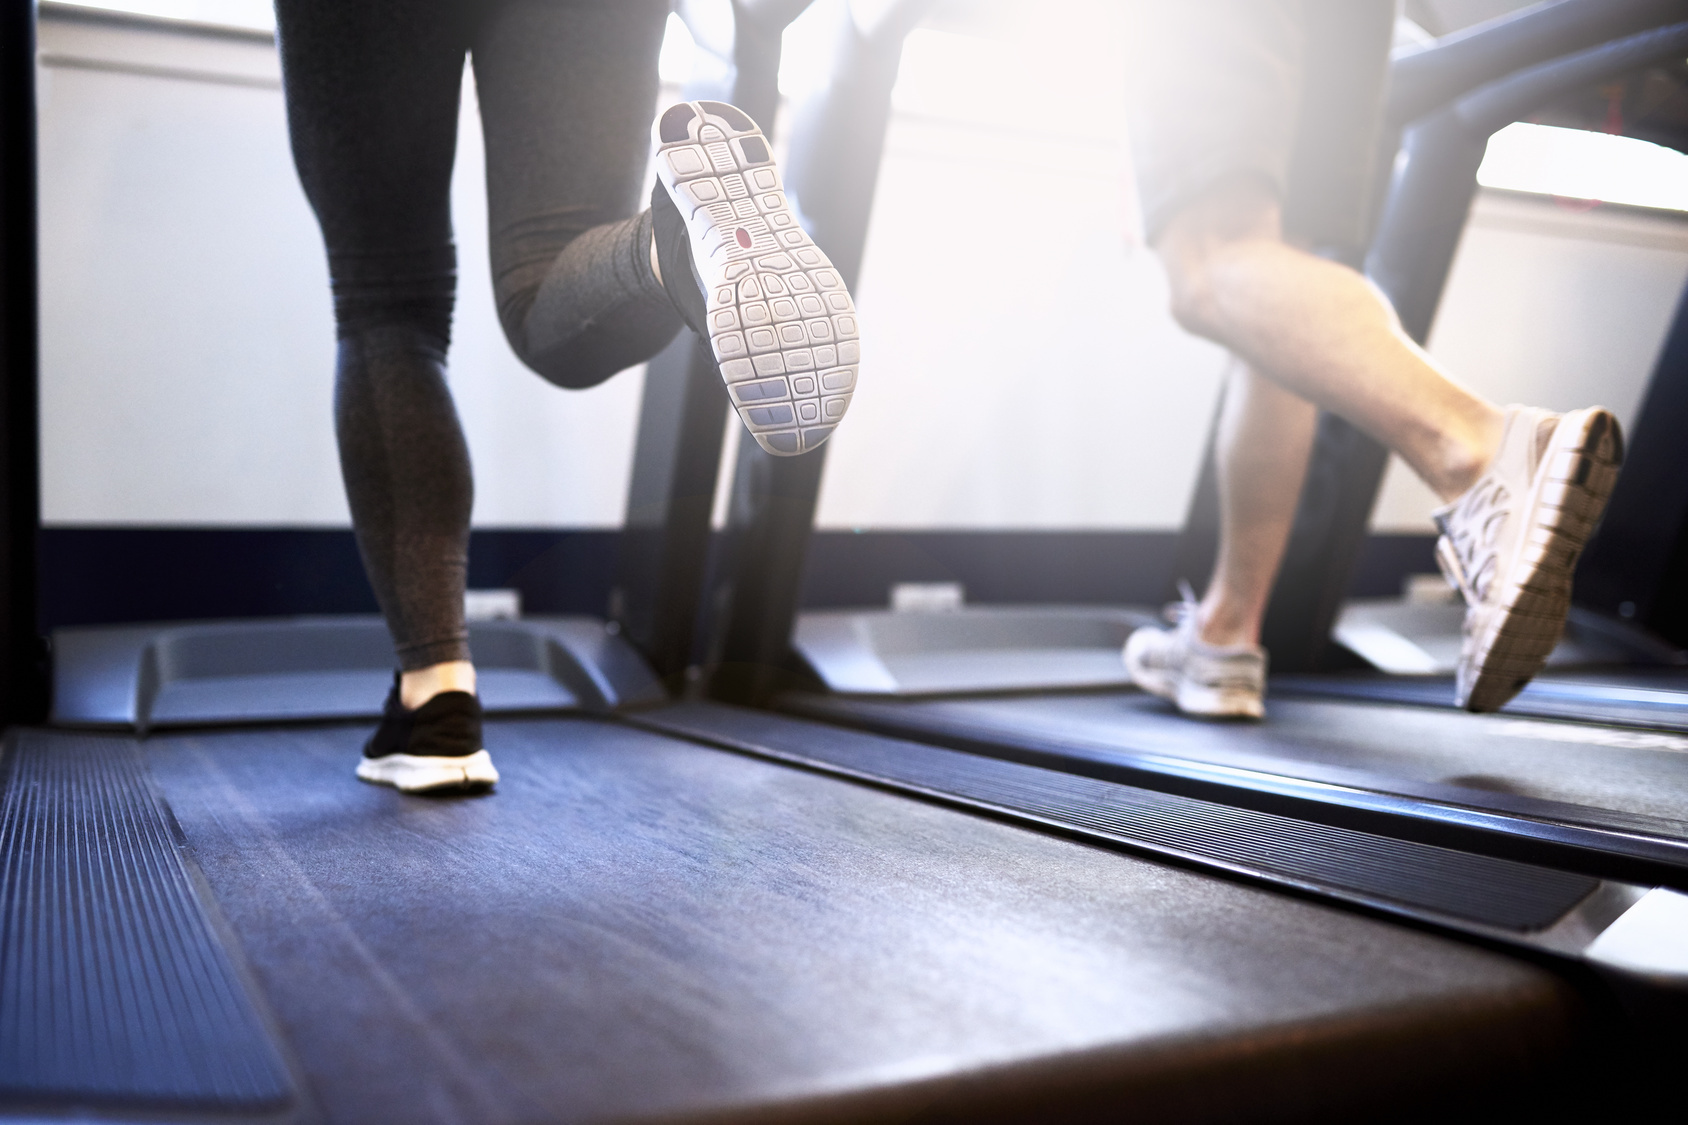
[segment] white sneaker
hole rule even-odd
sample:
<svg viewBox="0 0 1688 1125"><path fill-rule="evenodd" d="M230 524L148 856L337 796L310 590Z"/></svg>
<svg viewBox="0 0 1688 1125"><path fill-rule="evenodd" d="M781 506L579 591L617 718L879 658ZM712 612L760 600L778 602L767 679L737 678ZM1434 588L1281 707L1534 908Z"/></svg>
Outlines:
<svg viewBox="0 0 1688 1125"><path fill-rule="evenodd" d="M1540 670L1560 636L1569 610L1574 569L1612 491L1622 459L1622 438L1616 419L1605 408L1593 407L1561 415L1531 407L1509 406L1499 452L1485 474L1465 493L1432 515L1442 533L1437 545L1437 561L1450 582L1459 588L1468 606L1455 692L1458 705L1472 711L1493 711L1504 705Z"/></svg>
<svg viewBox="0 0 1688 1125"><path fill-rule="evenodd" d="M859 343L855 309L841 277L803 229L790 208L769 145L748 115L724 102L702 101L674 104L653 124L658 179L686 226L692 269L702 290L701 334L706 334L736 410L758 444L769 453L783 456L804 453L823 443L846 412L856 383ZM660 216L656 216L665 287L679 285L670 273ZM689 323L698 316L684 293L677 300Z"/></svg>
<svg viewBox="0 0 1688 1125"><path fill-rule="evenodd" d="M1260 719L1264 717L1263 699L1267 662L1265 650L1257 645L1214 646L1202 642L1196 634L1197 604L1187 585L1181 585L1184 601L1168 608L1176 623L1171 630L1145 626L1130 634L1122 654L1130 679L1144 690L1173 701L1180 711L1190 715Z"/></svg>

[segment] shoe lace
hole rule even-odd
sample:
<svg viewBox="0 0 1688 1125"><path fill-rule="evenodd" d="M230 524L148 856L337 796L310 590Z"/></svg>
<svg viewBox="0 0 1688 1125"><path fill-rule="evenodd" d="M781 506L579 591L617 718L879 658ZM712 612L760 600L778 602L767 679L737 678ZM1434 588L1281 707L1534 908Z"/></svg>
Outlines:
<svg viewBox="0 0 1688 1125"><path fill-rule="evenodd" d="M1176 586L1181 600L1167 604L1163 607L1162 618L1174 626L1181 626L1185 621L1194 619L1199 605L1198 601L1189 582L1184 579L1179 579Z"/></svg>
<svg viewBox="0 0 1688 1125"><path fill-rule="evenodd" d="M1486 596L1498 566L1499 538L1510 510L1511 494L1499 477L1487 476L1462 496L1452 510L1435 514L1435 521L1450 547L1456 563L1455 572L1448 575L1458 587L1468 604L1480 604Z"/></svg>

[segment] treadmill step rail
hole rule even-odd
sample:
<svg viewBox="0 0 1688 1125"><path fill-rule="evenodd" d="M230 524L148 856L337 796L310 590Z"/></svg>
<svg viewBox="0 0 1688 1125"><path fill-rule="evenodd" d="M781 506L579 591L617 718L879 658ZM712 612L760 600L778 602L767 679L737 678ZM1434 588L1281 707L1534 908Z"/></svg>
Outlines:
<svg viewBox="0 0 1688 1125"><path fill-rule="evenodd" d="M1644 884L1660 883L1688 890L1688 839L1683 838L1680 824L1648 815L1503 792L1408 780L1362 768L1337 768L1235 747L1218 758L1206 739L1185 752L1138 742L1140 734L1124 723L1107 739L1078 724L1018 721L951 702L856 699L792 692L777 701L789 713L895 738L909 738L975 754L1364 831ZM1642 732L1613 731L1612 736L1666 737ZM1209 728L1184 728L1205 735Z"/></svg>
<svg viewBox="0 0 1688 1125"><path fill-rule="evenodd" d="M296 1101L289 1072L216 927L204 909L176 844L173 821L151 790L133 742L94 736L47 738L15 729L5 747L0 795L0 1108L117 1105L227 1114L277 1111Z"/></svg>
<svg viewBox="0 0 1688 1125"><path fill-rule="evenodd" d="M383 621L375 615L340 616L56 629L52 722L56 725L137 729L243 723L378 718L396 666L391 639ZM597 619L575 616L470 622L469 642L479 669L478 691L489 713L611 709L659 702L666 697L660 683L631 645Z"/></svg>
<svg viewBox="0 0 1688 1125"><path fill-rule="evenodd" d="M639 726L932 798L1103 843L1433 924L1447 930L1584 962L1673 990L1688 989L1688 894L1349 829L856 731L716 704L684 703L626 718Z"/></svg>
<svg viewBox="0 0 1688 1125"><path fill-rule="evenodd" d="M848 610L804 612L797 617L792 645L832 692L873 696L914 696L953 692L1016 691L1121 686L1129 682L1120 655L1127 637L1136 629L1159 620L1151 611L1128 606L967 606L943 611Z"/></svg>

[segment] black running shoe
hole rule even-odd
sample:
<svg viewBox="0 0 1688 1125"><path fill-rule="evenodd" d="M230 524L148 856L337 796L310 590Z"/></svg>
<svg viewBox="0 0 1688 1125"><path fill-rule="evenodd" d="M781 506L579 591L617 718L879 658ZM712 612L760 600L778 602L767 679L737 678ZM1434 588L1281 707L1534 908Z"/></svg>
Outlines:
<svg viewBox="0 0 1688 1125"><path fill-rule="evenodd" d="M398 676L385 703L381 724L366 744L356 772L360 779L376 784L389 785L408 793L468 792L490 789L500 778L482 744L482 708L476 695L465 691L440 692L414 711L405 708L401 701Z"/></svg>

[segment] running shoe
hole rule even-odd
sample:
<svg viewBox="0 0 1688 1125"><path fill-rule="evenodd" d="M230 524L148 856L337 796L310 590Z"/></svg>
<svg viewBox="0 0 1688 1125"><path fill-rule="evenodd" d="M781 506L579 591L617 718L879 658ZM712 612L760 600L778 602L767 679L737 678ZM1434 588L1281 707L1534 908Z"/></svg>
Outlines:
<svg viewBox="0 0 1688 1125"><path fill-rule="evenodd" d="M1265 650L1257 645L1213 646L1202 641L1197 634L1197 604L1187 584L1180 583L1183 600L1168 607L1173 628L1143 627L1130 634L1122 655L1130 680L1146 691L1172 701L1182 713L1204 717L1260 719L1264 717L1263 700L1267 662Z"/></svg>
<svg viewBox="0 0 1688 1125"><path fill-rule="evenodd" d="M366 744L356 772L359 779L376 784L388 785L407 793L475 792L492 788L500 777L482 743L482 709L477 697L470 692L452 691L438 693L414 711L403 707L397 676L387 699L379 727Z"/></svg>
<svg viewBox="0 0 1688 1125"><path fill-rule="evenodd" d="M678 103L662 113L653 126L658 181L652 199L654 235L665 286L688 324L710 345L734 407L759 446L773 455L792 456L812 450L825 441L846 411L855 388L859 358L858 328L854 306L841 276L800 225L788 203L770 147L751 117L725 102L703 101Z"/></svg>
<svg viewBox="0 0 1688 1125"><path fill-rule="evenodd" d="M1560 415L1536 408L1508 406L1500 449L1487 471L1466 493L1432 515L1440 530L1436 556L1442 571L1468 603L1456 680L1456 703L1471 711L1495 711L1504 705L1539 671L1561 636L1570 605L1573 573L1582 550L1595 529L1616 480L1624 451L1619 425L1608 409L1593 407Z"/></svg>

